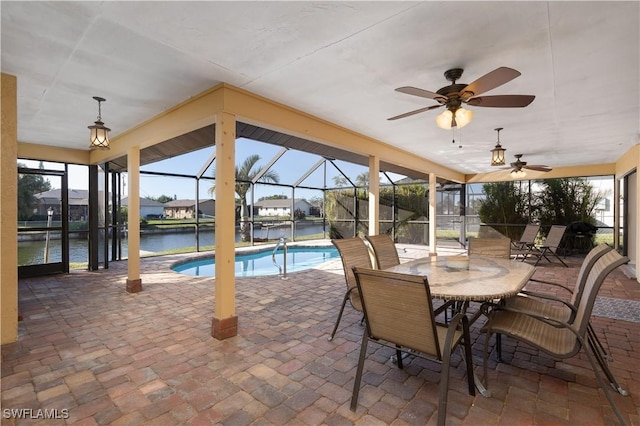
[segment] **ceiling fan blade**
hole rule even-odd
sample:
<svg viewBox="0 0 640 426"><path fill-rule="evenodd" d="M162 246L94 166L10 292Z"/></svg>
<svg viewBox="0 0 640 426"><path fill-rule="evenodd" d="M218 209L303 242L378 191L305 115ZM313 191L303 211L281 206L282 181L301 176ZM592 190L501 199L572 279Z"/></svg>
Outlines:
<svg viewBox="0 0 640 426"><path fill-rule="evenodd" d="M468 100L467 102L469 105L481 107L493 107L510 108L527 107L536 97L532 95L497 95L493 96L475 97Z"/></svg>
<svg viewBox="0 0 640 426"><path fill-rule="evenodd" d="M392 117L388 118L389 121L395 120L403 118L417 114L437 108L441 107L441 105L433 105L435 106L431 106L412 111Z"/></svg>
<svg viewBox="0 0 640 426"><path fill-rule="evenodd" d="M524 168L536 171L547 172L551 171L552 169L551 167L544 165L526 165L522 167Z"/></svg>
<svg viewBox="0 0 640 426"><path fill-rule="evenodd" d="M441 95L437 93L414 87L409 86L400 87L394 90L399 92L407 94L421 97L430 99L441 100L446 101L446 98Z"/></svg>
<svg viewBox="0 0 640 426"><path fill-rule="evenodd" d="M473 82L467 85L465 89L460 92L464 99L473 96L477 96L504 84L521 75L519 71L506 67L500 67L479 78ZM471 94L465 95L468 91Z"/></svg>

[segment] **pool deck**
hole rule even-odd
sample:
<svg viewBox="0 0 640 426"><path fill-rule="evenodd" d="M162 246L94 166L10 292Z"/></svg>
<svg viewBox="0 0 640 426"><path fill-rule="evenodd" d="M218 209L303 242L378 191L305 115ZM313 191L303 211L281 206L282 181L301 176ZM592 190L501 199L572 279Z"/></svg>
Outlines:
<svg viewBox="0 0 640 426"><path fill-rule="evenodd" d="M334 341L326 341L336 319L345 288L340 260L330 261L314 269L290 274L286 281L276 276L236 279L236 295L239 335L221 342L211 337L215 279L185 276L171 271L169 265L194 254L141 259L142 293L130 294L125 291L127 262L112 262L109 269L93 272L74 270L70 274L26 279L19 281L19 342L2 346L2 409L68 409L68 419L34 421L2 418L2 424L225 425L435 425L440 365L416 358L408 361L402 371L389 361L390 349L370 346L357 412L350 412L349 405L362 332L359 314L348 306ZM583 354L559 363L536 351L506 338L503 345L504 363L490 362L490 398L467 395L463 364L457 352L454 356L451 374L447 423L453 425L609 425L617 422ZM612 396L629 424L640 424L640 284L617 269L608 278L600 291L592 323L613 356L612 370L631 396ZM571 269L548 263L538 266L534 277L573 284L582 256L567 257ZM484 337L475 324L472 330L474 364L480 375ZM399 245L401 261L427 255L426 247ZM438 254L456 254L456 249L438 248Z"/></svg>

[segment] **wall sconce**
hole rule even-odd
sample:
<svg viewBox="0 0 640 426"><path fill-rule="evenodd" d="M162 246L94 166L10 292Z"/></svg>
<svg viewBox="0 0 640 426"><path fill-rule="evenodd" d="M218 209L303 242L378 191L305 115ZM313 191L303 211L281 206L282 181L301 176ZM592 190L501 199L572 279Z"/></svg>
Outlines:
<svg viewBox="0 0 640 426"><path fill-rule="evenodd" d="M460 107L455 110L455 115L451 110L447 109L442 113L436 116L436 120L437 126L443 129L448 130L454 127L461 128L469 124L473 117L473 112Z"/></svg>
<svg viewBox="0 0 640 426"><path fill-rule="evenodd" d="M92 98L98 102L98 113L97 120L93 123L95 124L87 127L90 129L90 149L109 149L109 135L110 129L104 126L104 124L101 120L101 102L105 102L106 100L100 97L95 96Z"/></svg>
<svg viewBox="0 0 640 426"><path fill-rule="evenodd" d="M505 165L505 151L507 150L501 147L499 137L499 132L504 128L496 128L497 134L497 143L495 147L491 151L492 155L491 162L491 166L501 166Z"/></svg>

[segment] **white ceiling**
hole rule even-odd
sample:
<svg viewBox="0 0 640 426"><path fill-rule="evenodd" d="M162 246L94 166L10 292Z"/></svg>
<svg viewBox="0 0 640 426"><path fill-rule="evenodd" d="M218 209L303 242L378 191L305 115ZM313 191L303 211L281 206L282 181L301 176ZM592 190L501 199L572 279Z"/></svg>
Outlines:
<svg viewBox="0 0 640 426"><path fill-rule="evenodd" d="M510 161L520 152L529 163L562 166L613 162L640 139L639 34L640 2L399 2L1 2L1 71L18 77L18 140L24 142L87 149L88 127L96 119L97 105L92 96L105 97L101 115L113 137L216 84L226 82L406 150L465 173L490 172L489 151L496 143L495 127L503 127L500 138ZM531 94L537 97L527 108L504 109L471 107L475 119L455 136L457 143L452 145L452 132L437 128L434 120L440 109L389 122L386 118L437 103L431 100L394 92L395 88L408 85L434 91L449 84L442 73L457 66L466 70L458 83L469 83L502 65L520 71L523 75L485 94Z"/></svg>

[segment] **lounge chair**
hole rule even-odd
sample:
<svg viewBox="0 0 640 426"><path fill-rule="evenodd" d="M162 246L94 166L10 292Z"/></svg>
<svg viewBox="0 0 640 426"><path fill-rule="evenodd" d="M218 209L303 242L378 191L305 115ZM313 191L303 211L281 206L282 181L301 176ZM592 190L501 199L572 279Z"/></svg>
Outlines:
<svg viewBox="0 0 640 426"><path fill-rule="evenodd" d="M522 256L524 261L530 252L534 249L536 241L537 236L540 229L540 225L534 224L527 224L519 241L513 241L512 244L513 254L515 254L515 259L518 259L519 256Z"/></svg>
<svg viewBox="0 0 640 426"><path fill-rule="evenodd" d="M360 267L371 268L372 266L370 254L365 242L358 237L344 239L336 239L332 240L333 245L337 248L341 256L347 289L343 299L340 311L333 330L328 340L332 341L334 337L341 319L347 301L349 301L352 307L362 313L362 306L355 279L352 268L355 266Z"/></svg>
<svg viewBox="0 0 640 426"><path fill-rule="evenodd" d="M542 245L531 251L530 255L536 256L536 260L534 266L537 266L540 261L544 258L549 262L552 262L549 257L551 255L557 259L566 267L569 266L558 256L557 251L562 241L566 230L566 226L552 225L550 230Z"/></svg>
<svg viewBox="0 0 640 426"><path fill-rule="evenodd" d="M423 357L443 363L440 375L438 413L438 425L445 425L446 414L450 355L457 345L464 349L463 354L466 363L469 395L475 395L475 385L473 371L468 319L464 314L457 314L447 326L436 323L427 277L356 267L354 271L359 292L361 296L366 328L363 334L350 407L352 411L356 411L368 344L375 343L395 350L398 367L403 368L402 352L411 351L412 355Z"/></svg>

